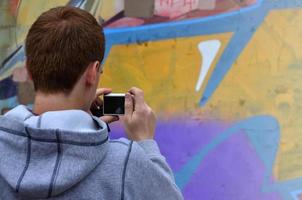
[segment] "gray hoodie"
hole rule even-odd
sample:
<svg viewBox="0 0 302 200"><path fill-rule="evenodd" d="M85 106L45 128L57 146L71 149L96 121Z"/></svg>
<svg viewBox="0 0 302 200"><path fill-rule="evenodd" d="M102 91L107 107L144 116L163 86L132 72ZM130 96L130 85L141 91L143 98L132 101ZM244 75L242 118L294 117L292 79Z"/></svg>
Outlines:
<svg viewBox="0 0 302 200"><path fill-rule="evenodd" d="M21 105L17 107L0 117L0 200L21 199L86 199L113 200L117 199L146 200L156 200L183 199L182 195L175 183L172 171L161 154L155 140L147 140L139 142L133 142L126 139L110 140L108 136L108 127L104 122L81 110L71 110L47 112L39 116L34 115L27 107Z"/></svg>

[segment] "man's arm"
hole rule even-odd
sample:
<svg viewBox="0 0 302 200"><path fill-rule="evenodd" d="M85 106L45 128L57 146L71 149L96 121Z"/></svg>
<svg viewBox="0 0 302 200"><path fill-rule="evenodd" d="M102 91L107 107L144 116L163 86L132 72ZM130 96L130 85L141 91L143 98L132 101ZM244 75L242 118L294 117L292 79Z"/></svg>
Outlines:
<svg viewBox="0 0 302 200"><path fill-rule="evenodd" d="M173 174L170 168L166 162L164 157L160 154L158 146L154 140L146 140L139 142L134 142L131 144L128 161L125 167L125 175L123 178L123 199L130 199L159 200L182 200L183 198L181 192L176 185Z"/></svg>
<svg viewBox="0 0 302 200"><path fill-rule="evenodd" d="M128 159L125 163L125 171L123 179L124 183L122 194L124 195L125 199L172 199L174 200L183 199L182 195L175 183L174 177L172 172L164 157L161 154L156 142L153 140L155 131L156 121L155 115L151 108L145 103L143 91L137 88L133 88L126 94L125 105L125 114L123 121L128 138L133 141L130 146L128 153Z"/></svg>

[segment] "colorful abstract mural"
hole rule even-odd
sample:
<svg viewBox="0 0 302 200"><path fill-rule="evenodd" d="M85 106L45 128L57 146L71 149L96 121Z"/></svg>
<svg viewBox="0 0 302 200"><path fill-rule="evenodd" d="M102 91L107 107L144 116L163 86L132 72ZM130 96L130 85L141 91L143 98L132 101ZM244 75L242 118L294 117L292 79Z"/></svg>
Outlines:
<svg viewBox="0 0 302 200"><path fill-rule="evenodd" d="M88 10L104 25L106 37L106 59L104 63L104 73L99 87L110 87L117 92L124 92L134 85L143 89L147 100L157 114L158 120L156 139L174 172L177 184L183 192L185 199L192 200L206 199L229 200L273 200L277 199L292 200L302 199L302 120L302 0L143 0L105 0L46 0L42 1L28 0L5 0L0 2L0 107L2 113L19 104L32 104L34 92L24 68L25 61L23 44L27 31L31 24L40 13L54 6L69 5ZM112 138L125 137L121 123L112 124Z"/></svg>

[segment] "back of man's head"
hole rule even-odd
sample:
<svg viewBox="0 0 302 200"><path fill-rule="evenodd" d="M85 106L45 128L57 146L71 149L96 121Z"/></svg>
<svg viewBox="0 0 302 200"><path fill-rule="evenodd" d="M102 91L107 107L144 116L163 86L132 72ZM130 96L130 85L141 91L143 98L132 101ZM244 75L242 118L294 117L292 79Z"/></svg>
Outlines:
<svg viewBox="0 0 302 200"><path fill-rule="evenodd" d="M94 17L86 11L77 8L69 7L57 7L43 13L33 24L28 33L26 40L26 46L27 68L34 82L35 90L46 94L53 93L61 93L59 92L69 93L73 88L90 63L96 61L102 62L104 54L105 44L103 30Z"/></svg>

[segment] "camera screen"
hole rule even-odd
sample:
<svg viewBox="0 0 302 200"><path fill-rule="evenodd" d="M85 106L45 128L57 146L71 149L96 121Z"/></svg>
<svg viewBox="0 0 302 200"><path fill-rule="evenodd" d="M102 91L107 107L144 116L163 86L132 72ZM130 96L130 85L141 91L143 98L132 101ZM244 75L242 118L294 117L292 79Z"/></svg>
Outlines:
<svg viewBox="0 0 302 200"><path fill-rule="evenodd" d="M104 114L111 115L123 115L125 112L125 106L124 108L125 101L125 97L123 96L104 96Z"/></svg>

